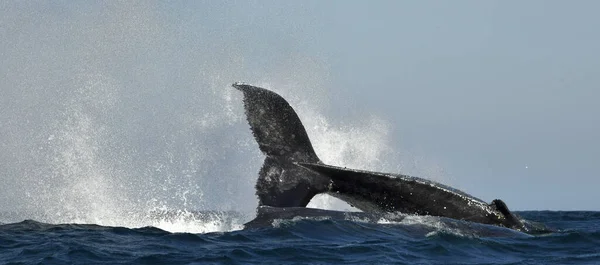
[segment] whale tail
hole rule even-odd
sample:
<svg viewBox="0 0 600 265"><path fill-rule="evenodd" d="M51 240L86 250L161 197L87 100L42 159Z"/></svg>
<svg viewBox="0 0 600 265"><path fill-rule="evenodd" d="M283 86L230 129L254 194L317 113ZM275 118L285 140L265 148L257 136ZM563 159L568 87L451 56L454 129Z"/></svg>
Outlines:
<svg viewBox="0 0 600 265"><path fill-rule="evenodd" d="M296 113L286 100L277 94L268 90L242 83L233 83L233 87L243 92L245 113L253 135L261 150L266 156L264 163L259 173L259 177L256 186L256 192L259 199L259 205L265 205L279 207L303 207L307 205L314 195L328 191L329 179L323 175L300 166L296 163L304 162L309 163L321 163L313 148L305 129Z"/></svg>
<svg viewBox="0 0 600 265"><path fill-rule="evenodd" d="M245 113L253 135L261 150L266 156L256 184L256 193L259 199L258 219L262 218L261 209L270 209L259 206L287 207L276 210L288 214L297 210L288 207L305 207L316 194L326 193L343 200L360 209L371 213L384 212L401 212L420 215L429 215L446 217L462 220L507 227L530 233L544 232L544 226L532 222L524 221L510 211L503 201L495 200L490 204L456 189L429 180L403 175L344 168L322 164L315 152L303 125L297 114L284 98L275 93L265 89L241 83L234 83L233 87L243 92Z"/></svg>

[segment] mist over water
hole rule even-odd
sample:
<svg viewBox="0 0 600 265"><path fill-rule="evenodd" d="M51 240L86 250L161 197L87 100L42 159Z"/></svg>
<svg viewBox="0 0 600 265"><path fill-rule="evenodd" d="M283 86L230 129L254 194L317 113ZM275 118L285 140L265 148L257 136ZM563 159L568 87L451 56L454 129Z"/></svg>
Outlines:
<svg viewBox="0 0 600 265"><path fill-rule="evenodd" d="M0 192L0 212L9 213L2 222L30 219L53 223L91 223L103 225L136 227L152 225L172 231L206 232L236 229L253 217L257 201L254 192L254 183L264 158L253 139L243 114L241 94L229 86L236 81L243 81L273 89L288 99L303 121L319 156L326 163L359 168L399 170L397 153L387 148L389 123L373 115L347 124L332 121L323 114L329 102L327 68L325 62L290 52L287 61L268 69L254 68L256 58L246 58L242 43L233 41L227 33L221 35L206 28L193 32L187 23L165 16L159 4L143 2L114 2L90 5L73 3L39 5L25 2L4 2L0 8L2 57L0 112L0 177L3 183ZM242 212L240 219L225 221L218 215L210 223L198 223L191 212L205 210ZM346 209L346 205L322 196L311 202L311 206ZM175 213L176 219L149 218L156 212Z"/></svg>

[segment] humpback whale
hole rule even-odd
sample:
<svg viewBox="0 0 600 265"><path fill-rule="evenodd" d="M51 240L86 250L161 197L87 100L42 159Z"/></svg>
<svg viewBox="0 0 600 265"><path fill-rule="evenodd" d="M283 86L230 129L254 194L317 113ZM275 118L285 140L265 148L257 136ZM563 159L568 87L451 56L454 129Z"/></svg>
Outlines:
<svg viewBox="0 0 600 265"><path fill-rule="evenodd" d="M305 207L315 195L323 193L336 197L365 212L377 214L392 212L398 212L409 214L437 216L509 228L528 233L540 233L548 231L534 223L522 219L510 211L502 200L493 200L490 204L454 188L427 179L400 174L377 172L327 165L320 160L314 150L304 126L295 111L283 97L269 90L244 83L234 83L232 86L243 93L243 100L246 117L259 148L266 157L259 173L255 188L259 201L259 212L268 210L272 212L273 207Z"/></svg>

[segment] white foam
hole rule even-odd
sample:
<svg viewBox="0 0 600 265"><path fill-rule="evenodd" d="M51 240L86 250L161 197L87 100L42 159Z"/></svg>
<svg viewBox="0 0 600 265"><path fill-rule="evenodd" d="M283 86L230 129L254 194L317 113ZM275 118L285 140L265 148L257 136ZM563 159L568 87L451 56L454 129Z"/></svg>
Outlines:
<svg viewBox="0 0 600 265"><path fill-rule="evenodd" d="M150 225L170 232L202 233L215 232L226 232L240 230L244 228L242 220L238 217L233 216L226 213L214 213L200 218L192 212L184 211L179 211L175 216L171 216L168 218L153 220Z"/></svg>

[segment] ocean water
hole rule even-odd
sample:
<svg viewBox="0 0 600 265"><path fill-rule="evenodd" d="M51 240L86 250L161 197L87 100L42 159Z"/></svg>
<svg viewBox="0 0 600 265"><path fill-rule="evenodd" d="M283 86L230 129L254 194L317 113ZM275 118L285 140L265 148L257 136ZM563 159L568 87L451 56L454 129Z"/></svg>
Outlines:
<svg viewBox="0 0 600 265"><path fill-rule="evenodd" d="M533 236L491 226L479 226L475 229L450 228L442 222L433 221L427 217L407 217L401 222L369 222L321 218L312 219L274 220L270 226L250 229L240 227L228 227L232 230L203 233L170 232L154 227L130 228L89 224L48 224L30 220L0 225L0 263L5 264L280 264L284 263L291 264L600 264L600 212L582 212L531 211L518 213L523 217L533 221L543 222L557 231L553 233ZM235 213L214 213L221 222L237 222L239 216ZM198 226L205 225L200 218L195 220Z"/></svg>

